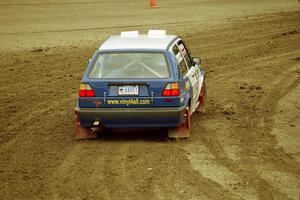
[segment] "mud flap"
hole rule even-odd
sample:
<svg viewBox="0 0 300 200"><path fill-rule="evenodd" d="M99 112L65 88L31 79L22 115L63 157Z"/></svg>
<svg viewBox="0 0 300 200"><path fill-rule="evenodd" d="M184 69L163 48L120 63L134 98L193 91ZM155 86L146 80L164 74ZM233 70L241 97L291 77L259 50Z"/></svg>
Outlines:
<svg viewBox="0 0 300 200"><path fill-rule="evenodd" d="M199 103L198 108L197 106L196 112L203 113L205 113L205 107L206 91L206 86L204 82L201 88L200 94L198 99Z"/></svg>
<svg viewBox="0 0 300 200"><path fill-rule="evenodd" d="M97 138L97 132L91 130L91 129L81 126L78 118L77 112L75 110L74 117L74 121L75 137L77 139L92 139Z"/></svg>
<svg viewBox="0 0 300 200"><path fill-rule="evenodd" d="M185 121L180 127L176 128L172 128L168 129L168 137L171 138L176 139L180 139L189 138L190 136L190 112L188 107L186 107L185 116Z"/></svg>

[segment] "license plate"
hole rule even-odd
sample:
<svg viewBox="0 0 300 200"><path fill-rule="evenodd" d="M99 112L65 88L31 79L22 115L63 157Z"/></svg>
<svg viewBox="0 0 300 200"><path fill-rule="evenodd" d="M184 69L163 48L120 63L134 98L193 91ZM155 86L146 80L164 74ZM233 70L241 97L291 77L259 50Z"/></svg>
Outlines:
<svg viewBox="0 0 300 200"><path fill-rule="evenodd" d="M131 85L126 85L124 86L119 86L118 90L118 94L121 95L138 95L139 93L139 89L138 85L133 86Z"/></svg>

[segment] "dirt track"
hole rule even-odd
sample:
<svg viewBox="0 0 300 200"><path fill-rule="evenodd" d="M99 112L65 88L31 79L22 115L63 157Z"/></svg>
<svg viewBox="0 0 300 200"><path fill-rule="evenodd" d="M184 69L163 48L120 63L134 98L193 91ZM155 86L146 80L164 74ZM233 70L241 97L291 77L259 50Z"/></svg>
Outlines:
<svg viewBox="0 0 300 200"><path fill-rule="evenodd" d="M115 1L92 1L85 3L81 1L30 1L24 2L16 0L6 3L0 0L0 68L2 77L0 81L0 199L250 199L287 199L300 200L300 194L300 3L296 1L271 0L259 1L240 1L236 0L212 1L197 0L190 1L181 8L186 17L175 17L171 19L165 17L181 1L161 1L161 9L151 10L133 0L129 2L129 9L120 9L118 14L111 12L110 7L123 8L125 2ZM73 138L73 112L78 87L88 59L104 38L125 29L145 31L150 28L165 28L170 32L182 35L188 43L193 54L201 56L207 72L208 100L206 115L197 114L192 117L192 138L181 141L168 141L164 130L114 132L103 136L97 140L77 141ZM94 5L103 6L105 18L99 25L93 17L98 16ZM90 13L79 12L76 18L69 17L81 8L85 10L91 9ZM128 20L121 22L119 16ZM137 15L130 16L136 9ZM136 18L143 13L145 17ZM152 21L147 19L152 16Z"/></svg>

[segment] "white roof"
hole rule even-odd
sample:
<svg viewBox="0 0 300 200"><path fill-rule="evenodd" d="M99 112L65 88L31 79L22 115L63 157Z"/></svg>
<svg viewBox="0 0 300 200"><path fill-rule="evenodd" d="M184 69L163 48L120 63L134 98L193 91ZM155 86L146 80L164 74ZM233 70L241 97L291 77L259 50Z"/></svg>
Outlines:
<svg viewBox="0 0 300 200"><path fill-rule="evenodd" d="M143 49L148 50L146 49L152 50L150 49L161 50L165 50L168 46L177 36L173 35L168 35L163 31L150 30L147 35L140 35L137 31L127 32L123 32L119 35L110 37L100 46L99 50L124 50Z"/></svg>

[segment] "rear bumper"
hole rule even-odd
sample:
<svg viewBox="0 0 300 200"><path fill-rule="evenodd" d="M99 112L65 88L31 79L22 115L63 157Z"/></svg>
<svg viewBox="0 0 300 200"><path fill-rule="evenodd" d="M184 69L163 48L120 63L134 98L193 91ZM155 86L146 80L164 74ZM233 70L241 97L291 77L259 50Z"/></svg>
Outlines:
<svg viewBox="0 0 300 200"><path fill-rule="evenodd" d="M95 121L99 121L102 126L109 128L130 128L165 127L177 127L183 122L184 118L184 114L185 106L175 107L153 108L92 108L74 108L77 114L81 125L87 127L91 127Z"/></svg>

